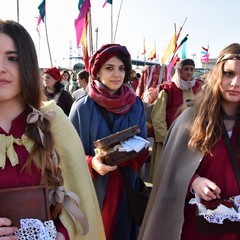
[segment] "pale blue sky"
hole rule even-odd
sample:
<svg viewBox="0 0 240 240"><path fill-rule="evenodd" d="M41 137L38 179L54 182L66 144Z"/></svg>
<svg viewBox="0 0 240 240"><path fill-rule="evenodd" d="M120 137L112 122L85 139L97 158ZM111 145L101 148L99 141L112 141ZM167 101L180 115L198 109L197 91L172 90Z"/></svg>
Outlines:
<svg viewBox="0 0 240 240"><path fill-rule="evenodd" d="M240 1L232 0L203 0L199 1L185 0L169 0L165 1L159 0L122 0L113 0L113 34L114 36L118 18L119 14L119 18L115 42L126 45L135 60L139 54L139 59L143 59L142 51L143 47L143 39L145 38L146 49L148 54L152 50L155 40L157 52L157 57L161 58L164 50L173 34L175 22L178 30L187 17L186 21L179 40L189 33L187 44L187 57L192 58L193 53L196 55L195 60L198 66L201 55L202 46L207 47L209 42L210 54L210 58L216 58L218 54L224 47L233 42L240 42L239 17ZM72 42L73 48L73 56L78 56L78 52L76 48L76 41L74 25L74 20L78 15L78 10L77 8L78 0L46 0L47 8L47 25L48 35L53 65L65 67L69 67L75 63L75 61L69 62L69 54L70 42ZM36 29L37 18L39 14L37 8L42 0L19 0L19 21L29 32L34 40L39 57L40 67L49 67L50 64L44 26L41 22L40 28L41 38L39 39ZM91 0L92 10L91 8L93 39L93 47L95 51L96 41L99 47L103 44L111 42L111 5L107 4L105 8L101 8L104 0ZM0 18L17 20L17 0L0 0ZM120 16L119 9L122 1L122 6ZM95 30L98 26L98 39Z"/></svg>

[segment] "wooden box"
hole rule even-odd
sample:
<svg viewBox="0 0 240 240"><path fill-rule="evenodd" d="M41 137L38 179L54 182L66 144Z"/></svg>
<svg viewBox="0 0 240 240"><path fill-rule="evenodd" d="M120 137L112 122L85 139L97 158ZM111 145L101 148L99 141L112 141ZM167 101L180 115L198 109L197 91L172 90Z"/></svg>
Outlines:
<svg viewBox="0 0 240 240"><path fill-rule="evenodd" d="M118 132L109 136L105 137L94 142L94 146L97 148L105 150L114 146L115 145L119 144L120 141L126 140L131 137L139 133L140 133L140 128L136 125L134 126ZM127 161L136 157L141 154L144 150L143 148L140 152L133 151L127 152L123 152L119 151L109 152L104 158L104 162L105 164L113 166L125 161Z"/></svg>
<svg viewBox="0 0 240 240"><path fill-rule="evenodd" d="M15 226L20 227L20 219L29 218L35 218L44 221L50 220L50 214L48 194L48 189L46 185L41 185L37 186L33 186L23 187L12 188L0 189L0 216L9 218L12 222L12 225Z"/></svg>

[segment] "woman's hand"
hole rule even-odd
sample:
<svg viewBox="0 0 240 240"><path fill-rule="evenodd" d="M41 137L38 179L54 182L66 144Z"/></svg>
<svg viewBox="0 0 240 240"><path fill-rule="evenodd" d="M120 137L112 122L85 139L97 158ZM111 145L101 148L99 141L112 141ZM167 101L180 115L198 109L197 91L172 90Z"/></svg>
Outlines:
<svg viewBox="0 0 240 240"><path fill-rule="evenodd" d="M18 229L17 227L11 226L11 220L7 218L0 218L0 239L9 240L14 240L18 239L17 235L7 236L5 235L11 234L15 234Z"/></svg>
<svg viewBox="0 0 240 240"><path fill-rule="evenodd" d="M92 162L92 168L101 175L102 175L102 176L111 171L113 171L117 169L117 166L110 166L103 163L102 158L107 154L104 152L102 152L98 154L93 157Z"/></svg>
<svg viewBox="0 0 240 240"><path fill-rule="evenodd" d="M197 196L207 201L214 200L212 199L220 198L220 195L221 191L219 187L213 182L206 178L202 177L196 177L192 184L192 188Z"/></svg>

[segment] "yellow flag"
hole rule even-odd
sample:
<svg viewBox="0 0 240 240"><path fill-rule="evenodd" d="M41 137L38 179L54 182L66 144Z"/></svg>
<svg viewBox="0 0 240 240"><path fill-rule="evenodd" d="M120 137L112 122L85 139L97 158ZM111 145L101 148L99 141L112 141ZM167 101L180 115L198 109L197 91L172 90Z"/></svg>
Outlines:
<svg viewBox="0 0 240 240"><path fill-rule="evenodd" d="M165 51L164 52L162 59L162 64L164 64L167 60L170 55L175 51L176 47L176 32L175 32L170 41L168 44L168 45Z"/></svg>

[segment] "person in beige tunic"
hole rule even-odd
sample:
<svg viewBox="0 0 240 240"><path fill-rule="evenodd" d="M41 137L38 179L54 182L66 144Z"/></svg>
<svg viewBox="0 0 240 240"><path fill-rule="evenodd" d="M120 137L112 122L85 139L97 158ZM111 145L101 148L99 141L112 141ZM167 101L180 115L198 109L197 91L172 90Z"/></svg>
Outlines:
<svg viewBox="0 0 240 240"><path fill-rule="evenodd" d="M153 148L151 157L150 170L150 181L153 182L159 162L159 158L162 148L163 143L165 139L167 132L171 124L174 120L177 115L178 110L182 104L191 99L196 93L200 91L202 83L198 80L193 77L195 66L195 62L191 59L184 59L179 62L176 67L175 72L172 78L171 82L163 84L162 89L159 94L158 97L153 106L151 116L154 133L154 137Z"/></svg>

